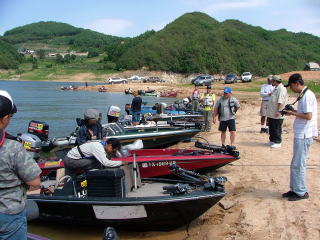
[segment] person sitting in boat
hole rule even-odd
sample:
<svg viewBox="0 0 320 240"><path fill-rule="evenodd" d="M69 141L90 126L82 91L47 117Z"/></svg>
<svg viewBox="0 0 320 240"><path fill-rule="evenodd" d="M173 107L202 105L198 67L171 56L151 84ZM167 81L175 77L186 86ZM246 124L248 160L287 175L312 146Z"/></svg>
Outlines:
<svg viewBox="0 0 320 240"><path fill-rule="evenodd" d="M88 141L93 140L106 140L106 136L107 134L105 129L101 127L100 118L100 113L95 109L87 109L84 114L84 120L77 133L76 145L80 145Z"/></svg>
<svg viewBox="0 0 320 240"><path fill-rule="evenodd" d="M109 158L120 155L121 144L119 140L115 138L109 138L106 142L102 140L100 141L90 141L72 148L63 159L65 166L67 175L73 174L75 170L87 170L104 167L117 167L125 164L125 162L119 161L115 161L109 160Z"/></svg>

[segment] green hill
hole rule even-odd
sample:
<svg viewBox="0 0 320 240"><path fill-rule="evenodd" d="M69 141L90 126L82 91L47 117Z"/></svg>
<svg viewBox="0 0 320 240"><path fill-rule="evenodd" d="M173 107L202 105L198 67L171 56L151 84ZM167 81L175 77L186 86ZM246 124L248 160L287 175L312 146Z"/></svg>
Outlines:
<svg viewBox="0 0 320 240"><path fill-rule="evenodd" d="M21 44L28 44L28 46L37 45L40 43L46 44L46 46L53 47L62 46L82 51L86 51L90 48L100 49L113 42L122 38L107 35L82 28L77 28L65 23L54 22L48 21L50 22L42 22L34 23L15 28L4 33L3 40L15 45L19 46Z"/></svg>
<svg viewBox="0 0 320 240"><path fill-rule="evenodd" d="M10 68L14 69L18 67L22 60L21 56L19 55L14 47L8 43L0 39L0 69L10 69Z"/></svg>
<svg viewBox="0 0 320 240"><path fill-rule="evenodd" d="M195 12L186 14L177 19L145 41L130 49L121 56L117 62L122 68L129 69L133 69L140 68L144 66L152 70L160 70L189 73L194 72L223 73L250 71L256 74L262 75L289 71L303 68L306 62L313 61L320 62L320 38L304 33L293 33L285 30L273 31L268 31L258 27L254 27L235 20L228 20L220 23L204 13Z"/></svg>
<svg viewBox="0 0 320 240"><path fill-rule="evenodd" d="M262 75L285 72L302 69L308 61L320 62L320 38L306 33L292 33L283 29L275 31L268 31L262 28L249 25L236 20L227 20L223 22L219 22L204 13L194 12L183 15L158 32L150 31L133 38L123 38L104 34L85 29L74 27L68 24L55 22L38 22L15 28L6 32L1 39L17 47L28 47L34 50L43 48L48 49L57 49L57 52L66 52L67 50L86 51L92 50L102 55L102 59L97 59L94 69L108 69L111 65L114 70L129 69L139 69L146 66L149 70L159 70L186 73L225 73L232 72L241 73L248 70L256 75ZM12 53L9 66L17 66L19 58L11 49L7 54ZM80 62L79 69L87 62ZM75 69L75 63L69 66Z"/></svg>

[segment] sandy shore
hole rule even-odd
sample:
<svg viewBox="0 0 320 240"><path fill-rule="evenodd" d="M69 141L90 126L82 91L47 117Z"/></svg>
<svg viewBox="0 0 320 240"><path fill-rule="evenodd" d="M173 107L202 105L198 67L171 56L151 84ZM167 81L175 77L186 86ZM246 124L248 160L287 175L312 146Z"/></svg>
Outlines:
<svg viewBox="0 0 320 240"><path fill-rule="evenodd" d="M137 234L119 233L125 239L155 239L159 240L170 239L195 239L200 240L221 239L320 239L320 188L318 179L320 174L320 140L315 141L311 148L308 160L307 175L310 199L294 202L290 202L282 198L281 194L289 190L289 178L293 141L293 131L292 127L293 117L287 118L284 123L283 143L281 149L272 149L264 144L268 141L268 134L260 134L259 100L248 103L243 103L238 113L236 144L241 153L241 159L231 165L226 166L211 174L227 176L228 180L226 187L228 194L224 199L232 202L234 206L228 210L224 210L221 206L217 205L186 227L175 231L163 233L150 232ZM204 137L212 143L220 143L220 135L215 124L210 133L200 133ZM178 143L175 147L185 148L192 147L192 143ZM318 113L320 113L320 104L318 100Z"/></svg>

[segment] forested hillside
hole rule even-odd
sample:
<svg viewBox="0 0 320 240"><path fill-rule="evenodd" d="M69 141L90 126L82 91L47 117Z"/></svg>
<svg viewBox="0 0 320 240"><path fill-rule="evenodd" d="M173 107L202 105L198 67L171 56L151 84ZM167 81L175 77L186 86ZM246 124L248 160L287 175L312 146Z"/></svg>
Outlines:
<svg viewBox="0 0 320 240"><path fill-rule="evenodd" d="M307 61L313 61L320 62L320 38L304 33L294 33L283 30L275 31L268 31L261 28L251 26L236 20L229 20L219 23L207 15L202 13L195 12L184 15L168 25L162 30L158 32L148 39L135 47L130 49L120 57L118 63L122 68L129 69L135 69L145 66L152 70L167 70L175 72L183 72L187 73L196 72L221 73L250 71L256 74L263 75L271 73L276 73L289 71L295 69L302 69Z"/></svg>
<svg viewBox="0 0 320 240"><path fill-rule="evenodd" d="M101 65L116 66L112 69L139 69L146 66L149 70L159 70L186 73L221 73L250 71L256 75L265 75L271 73L277 73L303 69L306 63L311 61L320 62L320 38L307 33L292 33L283 29L275 31L268 31L260 27L255 27L236 20L227 20L223 22L219 22L204 13L194 12L183 15L158 32L150 31L133 38L123 38L107 35L89 30L75 27L65 23L49 22L39 22L15 28L6 32L2 38L5 41L18 47L24 44L36 44L43 43L46 47L55 46L62 46L66 49L80 51L96 51L95 56L102 54ZM17 66L19 59L16 54L9 58L10 66Z"/></svg>
<svg viewBox="0 0 320 240"><path fill-rule="evenodd" d="M18 67L22 60L22 57L19 55L14 47L8 43L0 39L0 69L13 69Z"/></svg>

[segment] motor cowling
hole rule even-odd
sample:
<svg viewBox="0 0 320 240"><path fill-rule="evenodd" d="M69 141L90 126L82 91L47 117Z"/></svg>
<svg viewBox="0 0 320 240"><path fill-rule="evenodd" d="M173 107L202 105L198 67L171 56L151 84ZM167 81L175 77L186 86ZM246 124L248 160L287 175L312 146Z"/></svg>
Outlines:
<svg viewBox="0 0 320 240"><path fill-rule="evenodd" d="M49 125L45 122L33 120L29 122L28 129L28 133L32 134L40 138L42 142L43 141L47 141L48 140L49 132Z"/></svg>
<svg viewBox="0 0 320 240"><path fill-rule="evenodd" d="M22 133L24 134L19 134L18 136L21 140L23 145L26 150L32 153L34 159L37 160L40 158L40 154L42 143L41 139L37 136L33 134L27 133Z"/></svg>
<svg viewBox="0 0 320 240"><path fill-rule="evenodd" d="M119 119L121 113L121 109L119 107L115 106L110 106L107 113L108 123L117 122Z"/></svg>

